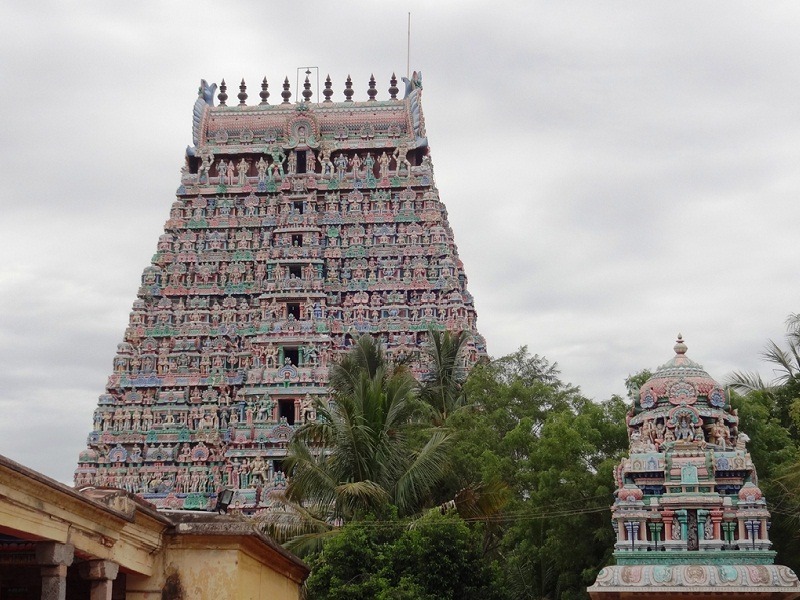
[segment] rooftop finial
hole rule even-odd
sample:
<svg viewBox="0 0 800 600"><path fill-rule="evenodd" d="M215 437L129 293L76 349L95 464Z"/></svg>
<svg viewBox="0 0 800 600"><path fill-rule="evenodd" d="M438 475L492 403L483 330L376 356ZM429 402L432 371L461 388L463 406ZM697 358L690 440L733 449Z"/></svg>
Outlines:
<svg viewBox="0 0 800 600"><path fill-rule="evenodd" d="M219 106L226 106L226 101L228 98L227 92L226 94L227 87L224 79L222 79L219 89L220 93L218 94Z"/></svg>
<svg viewBox="0 0 800 600"><path fill-rule="evenodd" d="M352 80L349 74L346 80L344 93L345 97L345 102L352 102L352 97L354 93L352 86Z"/></svg>
<svg viewBox="0 0 800 600"><path fill-rule="evenodd" d="M331 98L333 94L332 83L329 75L327 75L325 82L325 87L323 91L323 94L325 98L324 102L328 103L331 102Z"/></svg>
<svg viewBox="0 0 800 600"><path fill-rule="evenodd" d="M290 85L287 75L283 84L283 90L281 93L283 100L283 104L289 104L291 96Z"/></svg>
<svg viewBox="0 0 800 600"><path fill-rule="evenodd" d="M312 96L311 85L309 78L310 70L307 70L306 73L305 81L304 81L302 94L304 102L309 102Z"/></svg>
<svg viewBox="0 0 800 600"><path fill-rule="evenodd" d="M268 90L268 84L267 79L265 76L261 84L261 90L259 94L261 101L260 105L268 105L268 98L270 94Z"/></svg>
<svg viewBox="0 0 800 600"><path fill-rule="evenodd" d="M246 106L246 100L248 96L246 92L246 84L243 78L239 87L240 91L237 96L239 100L239 106Z"/></svg>
<svg viewBox="0 0 800 600"><path fill-rule="evenodd" d="M374 101L377 94L376 86L376 82L373 74L371 74L369 82L368 92L369 101Z"/></svg>
<svg viewBox="0 0 800 600"><path fill-rule="evenodd" d="M683 355L687 352L687 347L683 340L683 336L679 333L677 337L676 345L674 347L674 351L679 355Z"/></svg>
<svg viewBox="0 0 800 600"><path fill-rule="evenodd" d="M390 81L390 86L389 91L391 100L396 100L399 89L397 86L397 79L395 74L393 71Z"/></svg>

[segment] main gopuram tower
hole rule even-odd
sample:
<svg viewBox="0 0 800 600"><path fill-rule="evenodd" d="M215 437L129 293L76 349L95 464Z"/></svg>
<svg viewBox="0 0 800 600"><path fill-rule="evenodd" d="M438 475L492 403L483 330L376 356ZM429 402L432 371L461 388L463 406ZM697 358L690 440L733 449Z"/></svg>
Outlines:
<svg viewBox="0 0 800 600"><path fill-rule="evenodd" d="M233 505L251 513L271 505L271 492L287 485L280 463L296 426L315 416L315 399L327 399L328 368L359 334L369 333L381 339L390 358L416 353L429 328L469 331L472 335L465 361L473 364L486 348L475 328L476 314L444 207L436 190L421 106L421 76L415 72L401 97L393 74L388 99L378 101L375 80L370 77L367 102L353 102L352 82L348 76L342 102L333 102L330 77L324 83L323 102L313 102L308 76L299 102L292 102L288 77L282 85L281 102L272 106L266 78L261 85L258 104L248 106L245 81L231 103L223 80L214 106L215 86L202 82L194 108L193 145L187 149L180 186L151 264L144 271L123 343L119 344L105 393L100 396L87 448L80 456L74 484L117 487L140 495L161 508L210 509L220 488L234 489Z"/></svg>

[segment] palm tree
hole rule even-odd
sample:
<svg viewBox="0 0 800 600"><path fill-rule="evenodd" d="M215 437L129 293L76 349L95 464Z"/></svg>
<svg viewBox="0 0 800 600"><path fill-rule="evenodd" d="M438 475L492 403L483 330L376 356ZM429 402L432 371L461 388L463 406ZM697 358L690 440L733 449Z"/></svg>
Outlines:
<svg viewBox="0 0 800 600"><path fill-rule="evenodd" d="M380 346L371 336L365 335L357 340L352 350L333 366L330 374L331 402L317 404L318 419L299 428L289 446L286 462L290 478L284 499L289 513L266 514L267 530L281 540L300 534L291 544L294 549L301 550L337 525L392 504L400 515L410 514L422 507L436 484L443 478L447 469L447 450L452 436L444 430L429 431L421 447L412 446L408 434L414 427L419 406L414 377L406 365L389 365Z"/></svg>
<svg viewBox="0 0 800 600"><path fill-rule="evenodd" d="M432 423L436 426L443 426L454 412L466 405L466 399L462 388L468 373L463 356L470 335L466 332L454 332L429 329L425 355L430 369L420 385L420 397L430 407Z"/></svg>
<svg viewBox="0 0 800 600"><path fill-rule="evenodd" d="M778 389L795 381L800 377L800 313L791 313L786 321L788 349L784 349L772 340L768 340L767 344L761 355L763 359L774 366L775 379L766 384L758 373L746 372L735 372L727 383L734 390L745 395L753 391L772 393Z"/></svg>

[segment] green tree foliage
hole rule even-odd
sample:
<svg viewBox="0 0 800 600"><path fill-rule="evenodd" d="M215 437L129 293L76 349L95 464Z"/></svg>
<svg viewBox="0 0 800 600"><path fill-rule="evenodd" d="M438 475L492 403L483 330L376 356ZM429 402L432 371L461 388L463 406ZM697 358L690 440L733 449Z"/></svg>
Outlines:
<svg viewBox="0 0 800 600"><path fill-rule="evenodd" d="M319 536L332 530L332 524L350 521L358 516L393 505L402 516L417 511L431 499L433 487L441 481L447 469L450 434L442 429L428 430L421 436L414 417L419 414L416 380L405 365L388 364L378 343L369 335L357 340L351 352L332 368L330 379L332 398L330 405L317 404L318 419L299 428L289 446L286 464L292 476L284 497L289 513L275 511L267 515L267 530L280 539L292 538L290 545L294 551L302 552L319 540Z"/></svg>
<svg viewBox="0 0 800 600"><path fill-rule="evenodd" d="M488 557L501 562L503 587L512 599L581 598L601 567L608 562L613 541L609 510L614 488L613 469L627 446L624 401L617 397L599 404L585 399L578 389L559 381L557 366L523 348L513 354L474 368L464 388L472 410L457 412L449 422L455 433L452 475L444 488L448 493L477 483L489 486L499 481L512 492L503 514L487 520L483 545Z"/></svg>
<svg viewBox="0 0 800 600"><path fill-rule="evenodd" d="M632 375L629 375L625 382L628 398L631 400L638 398L640 387L649 380L652 375L651 371L647 369L643 369Z"/></svg>
<svg viewBox="0 0 800 600"><path fill-rule="evenodd" d="M323 548L308 557L314 569L308 587L310 599L364 598L422 600L447 598L552 599L586 598L585 588L609 559L614 537L609 512L614 486L612 470L627 447L624 401L618 397L599 403L586 400L577 388L561 382L557 366L523 348L508 356L475 366L465 382L459 370L462 338L433 332L428 350L431 373L417 389L404 366L388 366L375 342L363 337L330 377L335 399L330 408L319 406L320 421L302 427L290 448L292 477L287 499L308 534L294 539L295 549L311 538ZM440 503L457 508L459 515L418 517L420 508ZM419 422L424 413L436 426L433 430Z"/></svg>
<svg viewBox="0 0 800 600"><path fill-rule="evenodd" d="M423 357L428 366L428 372L420 385L420 397L430 409L432 423L437 426L444 426L451 415L466 405L463 390L463 385L467 377L467 372L463 356L469 335L466 331L456 332L429 329Z"/></svg>
<svg viewBox="0 0 800 600"><path fill-rule="evenodd" d="M415 521L411 527L395 520L380 520L368 519L344 526L339 535L326 541L322 551L311 561L312 573L307 583L309 600L500 600L503 596L497 581L497 569L484 560L480 548L481 530L469 526L455 514L442 515L434 511Z"/></svg>
<svg viewBox="0 0 800 600"><path fill-rule="evenodd" d="M748 448L759 475L759 485L767 498L772 515L771 538L778 553L777 560L797 571L800 567L800 537L798 533L800 522L800 315L792 314L786 320L787 332L784 347L770 339L761 355L776 375L772 381L765 383L757 373L736 372L728 382L733 391L731 401L739 416L739 429L749 436Z"/></svg>

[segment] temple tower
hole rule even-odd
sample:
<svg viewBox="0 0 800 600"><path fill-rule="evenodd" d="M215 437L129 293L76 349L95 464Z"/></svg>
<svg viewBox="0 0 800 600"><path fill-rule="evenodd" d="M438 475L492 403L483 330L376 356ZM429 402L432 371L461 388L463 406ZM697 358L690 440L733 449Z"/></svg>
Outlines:
<svg viewBox="0 0 800 600"><path fill-rule="evenodd" d="M292 102L288 77L283 83L280 102L271 105L268 80L261 82L258 105L247 105L247 86L242 80L236 101L230 102L224 79L218 88L203 81L193 110L193 145L187 148L180 186L150 266L145 269L123 342L119 345L105 392L100 396L86 450L80 454L75 484L125 488L162 508L211 509L220 488L234 490L232 506L254 513L271 505L271 492L286 486L281 462L295 427L315 417L314 400L327 398L328 367L361 334L368 333L381 339L390 358L416 353L430 327L471 332L465 367L485 353L485 342L475 329L476 314L466 278L435 183L421 105L421 74L414 73L401 100L396 78L392 76L387 100L378 100L375 79L370 78L367 101L355 102L349 76L342 102L334 102L331 78L326 79L322 103L311 102L311 84L306 76L300 101Z"/></svg>
<svg viewBox="0 0 800 600"><path fill-rule="evenodd" d="M686 356L687 347L680 336L674 348L676 354L643 385L627 417L631 454L617 467L617 497L612 509L612 519L617 538L614 554L616 565L603 568L589 592L593 600L739 598L800 599L800 581L789 568L773 564L775 552L770 549L768 512L765 499L757 485L757 474L747 449L748 436L738 428L738 416L731 406L723 388L696 363Z"/></svg>

